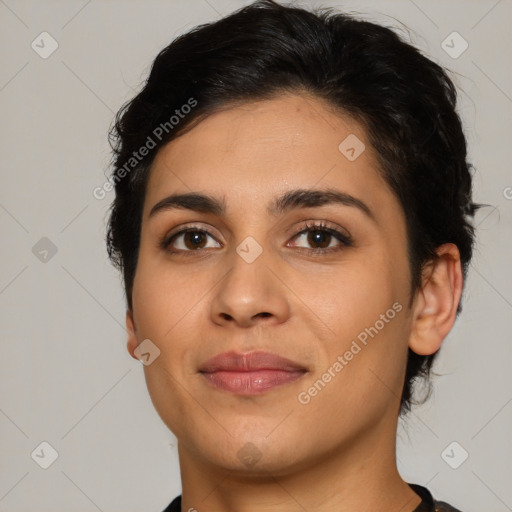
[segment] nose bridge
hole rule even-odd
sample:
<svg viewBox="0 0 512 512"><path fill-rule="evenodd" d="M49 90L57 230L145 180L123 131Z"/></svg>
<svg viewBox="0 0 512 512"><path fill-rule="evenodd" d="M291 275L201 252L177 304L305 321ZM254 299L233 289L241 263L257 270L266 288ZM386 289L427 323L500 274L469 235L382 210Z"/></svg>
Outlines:
<svg viewBox="0 0 512 512"><path fill-rule="evenodd" d="M212 320L217 323L230 321L245 326L251 325L259 319L271 317L276 321L280 322L284 320L289 311L288 300L284 287L280 285L274 274L268 267L272 265L270 252L266 249L252 236L248 236L239 243L229 256L230 262L230 269L224 279L220 282L212 301L211 308Z"/></svg>

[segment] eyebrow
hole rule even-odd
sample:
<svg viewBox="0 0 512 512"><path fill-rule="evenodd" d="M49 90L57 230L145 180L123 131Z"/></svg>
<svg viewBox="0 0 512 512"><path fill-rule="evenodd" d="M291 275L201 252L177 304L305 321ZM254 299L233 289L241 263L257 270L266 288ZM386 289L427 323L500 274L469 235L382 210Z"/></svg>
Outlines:
<svg viewBox="0 0 512 512"><path fill-rule="evenodd" d="M280 215L295 209L318 207L333 204L354 207L358 209L371 219L375 220L373 213L363 201L349 194L333 189L297 189L288 191L273 200L267 209L268 213L275 216ZM224 200L205 194L192 192L190 193L176 194L163 198L152 207L149 213L149 219L160 212L176 209L185 209L203 213L208 213L224 217L226 210L226 204Z"/></svg>

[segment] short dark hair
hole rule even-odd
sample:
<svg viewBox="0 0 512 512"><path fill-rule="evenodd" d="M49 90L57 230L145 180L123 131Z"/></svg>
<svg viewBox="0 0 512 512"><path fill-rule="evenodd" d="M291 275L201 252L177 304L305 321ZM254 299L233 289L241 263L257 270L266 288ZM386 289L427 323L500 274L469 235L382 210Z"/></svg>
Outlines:
<svg viewBox="0 0 512 512"><path fill-rule="evenodd" d="M214 112L239 103L273 98L284 93L306 93L324 100L335 109L361 123L376 151L383 176L401 203L406 217L412 292L420 287L424 265L436 258L435 249L443 243L454 243L459 248L464 278L472 255L474 229L469 221L478 207L472 200L471 164L466 161L466 140L456 108L456 88L443 68L429 59L389 28L328 9L307 10L279 4L271 0L260 0L215 22L201 25L179 37L159 53L141 92L119 110L109 135L114 155L111 181L115 182L115 198L111 207L107 236L108 254L114 265L123 272L127 304L132 309L132 289L137 263L145 192L152 162L158 149ZM421 356L409 350L406 374L401 400L401 414L411 409L413 382L421 376L428 378L435 355ZM140 148L149 146L150 139L152 150L144 157L131 160ZM127 161L134 165L127 170Z"/></svg>

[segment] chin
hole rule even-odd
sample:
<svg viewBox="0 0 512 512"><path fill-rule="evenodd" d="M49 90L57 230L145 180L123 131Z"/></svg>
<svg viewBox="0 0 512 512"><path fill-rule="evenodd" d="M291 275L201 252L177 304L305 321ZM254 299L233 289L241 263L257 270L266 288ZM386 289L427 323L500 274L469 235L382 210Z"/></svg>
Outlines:
<svg viewBox="0 0 512 512"><path fill-rule="evenodd" d="M237 450L233 448L229 453L212 453L210 461L214 465L236 473L241 476L254 477L263 477L268 478L269 474L273 476L283 476L293 472L293 468L300 465L300 460L297 459L297 454L293 453L291 448L287 450L287 456L284 458L281 450L264 449L260 449L255 443L247 442L241 448Z"/></svg>
<svg viewBox="0 0 512 512"><path fill-rule="evenodd" d="M271 428L262 429L261 432L253 427L251 433L240 431L238 435L229 436L226 432L222 439L202 438L200 445L196 445L196 451L202 454L212 465L249 476L266 476L270 473L275 476L289 474L303 462L303 458L307 458L307 454L303 454L296 448L302 444L301 439L296 439L284 430L274 437L268 435L276 426L275 421Z"/></svg>

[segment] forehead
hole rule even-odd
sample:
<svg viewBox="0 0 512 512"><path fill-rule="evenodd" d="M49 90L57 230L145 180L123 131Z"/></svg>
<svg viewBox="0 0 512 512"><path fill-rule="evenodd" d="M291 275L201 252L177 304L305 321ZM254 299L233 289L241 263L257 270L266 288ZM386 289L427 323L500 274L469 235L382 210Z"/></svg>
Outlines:
<svg viewBox="0 0 512 512"><path fill-rule="evenodd" d="M238 207L261 205L267 207L266 197L294 188L331 187L355 196L364 197L366 203L375 203L387 199L393 201L393 196L379 170L376 155L362 126L351 118L334 110L322 100L304 95L284 95L273 99L247 103L212 114L189 131L160 149L154 160L147 188L144 212L146 217L153 204L171 193L200 191L226 198L226 203L237 203Z"/></svg>

